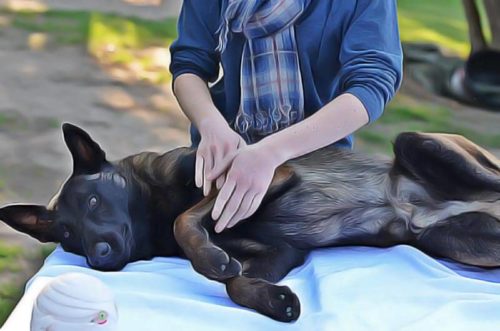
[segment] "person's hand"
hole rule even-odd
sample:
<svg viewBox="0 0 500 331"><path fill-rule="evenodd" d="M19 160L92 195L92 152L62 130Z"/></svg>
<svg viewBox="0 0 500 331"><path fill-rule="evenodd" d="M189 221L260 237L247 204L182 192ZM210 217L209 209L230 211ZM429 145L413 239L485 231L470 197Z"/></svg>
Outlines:
<svg viewBox="0 0 500 331"><path fill-rule="evenodd" d="M231 163L231 167L227 172L226 180L218 194L212 213L212 218L217 221L215 230L218 234L226 228L230 228L236 225L240 221L249 217L254 214L260 205L272 181L276 169L280 164L276 157L263 146L258 144L245 146L234 152L234 155L228 154L222 162L216 165L215 169L209 175L209 179L214 179L221 175Z"/></svg>
<svg viewBox="0 0 500 331"><path fill-rule="evenodd" d="M224 183L225 173L229 165L226 161L227 166L225 168L219 167L219 175L213 179L209 179L208 175L213 169L215 165L222 165L224 160L229 155L234 155L238 148L246 145L243 139L236 132L232 130L226 122L207 119L199 128L201 139L197 150L195 166L195 185L199 188L203 188L203 193L206 197L210 192L212 186L213 180L216 180L216 186L219 190Z"/></svg>

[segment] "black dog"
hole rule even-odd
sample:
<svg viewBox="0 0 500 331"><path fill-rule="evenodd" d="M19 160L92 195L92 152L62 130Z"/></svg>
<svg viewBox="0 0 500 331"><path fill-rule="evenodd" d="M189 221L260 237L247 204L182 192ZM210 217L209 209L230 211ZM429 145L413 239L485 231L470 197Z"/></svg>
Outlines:
<svg viewBox="0 0 500 331"><path fill-rule="evenodd" d="M42 241L59 242L65 250L85 256L90 266L102 270L119 270L128 262L160 256L183 256L190 260L195 270L211 279L224 282L230 297L236 302L280 321L293 321L300 316L299 298L287 287L274 285L293 268L301 264L309 251L318 247L349 245L388 246L398 244L411 244L431 254L447 257L468 264L487 267L500 266L500 162L487 152L460 136L435 134L407 133L399 135L394 144L395 161L380 160L343 149L326 148L286 163L277 170L269 191L256 214L229 231L216 235L210 213L216 193L204 198L193 182L195 149L179 148L162 155L145 152L114 163L106 161L105 154L86 132L67 123L63 127L65 140L74 160L73 173L49 207L30 205L11 205L0 209L0 218L9 225Z"/></svg>

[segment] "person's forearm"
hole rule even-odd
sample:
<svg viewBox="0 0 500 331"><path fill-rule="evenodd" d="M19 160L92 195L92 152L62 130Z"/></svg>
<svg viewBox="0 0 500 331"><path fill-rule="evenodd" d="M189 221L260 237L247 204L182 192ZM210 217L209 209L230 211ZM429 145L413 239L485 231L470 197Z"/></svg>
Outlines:
<svg viewBox="0 0 500 331"><path fill-rule="evenodd" d="M342 94L311 116L304 120L294 125L267 137L258 143L263 147L269 150L276 159L277 163L279 164L329 145L349 135L368 123L369 120L367 111L359 99L353 95L349 94Z"/></svg>
<svg viewBox="0 0 500 331"><path fill-rule="evenodd" d="M216 108L211 98L207 84L199 77L193 74L181 74L174 82L174 93L184 113L200 132L206 127L214 125L228 125L224 118Z"/></svg>

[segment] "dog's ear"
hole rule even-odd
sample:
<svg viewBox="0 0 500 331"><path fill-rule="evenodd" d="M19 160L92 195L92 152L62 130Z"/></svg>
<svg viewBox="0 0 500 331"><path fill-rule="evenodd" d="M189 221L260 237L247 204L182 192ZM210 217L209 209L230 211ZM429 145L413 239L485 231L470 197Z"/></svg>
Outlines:
<svg viewBox="0 0 500 331"><path fill-rule="evenodd" d="M104 164L106 163L105 153L95 141L94 142L88 133L78 127L68 123L64 123L63 126L64 139L66 144L72 155L73 161L73 174L91 174L99 172Z"/></svg>
<svg viewBox="0 0 500 331"><path fill-rule="evenodd" d="M0 219L8 225L16 230L27 234L41 242L56 242L57 240L53 228L56 211L47 210L45 206L35 205L18 205L9 205L0 209Z"/></svg>
<svg viewBox="0 0 500 331"><path fill-rule="evenodd" d="M420 182L442 197L448 199L467 199L470 194L484 192L500 192L500 162L490 153L460 135L444 134L412 133L402 133L397 138L394 145L395 158L395 169L406 174Z"/></svg>

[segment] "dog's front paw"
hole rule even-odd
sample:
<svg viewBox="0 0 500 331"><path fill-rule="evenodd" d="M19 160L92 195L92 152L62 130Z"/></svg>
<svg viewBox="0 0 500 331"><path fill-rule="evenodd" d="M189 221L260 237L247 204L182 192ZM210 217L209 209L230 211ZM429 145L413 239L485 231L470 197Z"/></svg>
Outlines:
<svg viewBox="0 0 500 331"><path fill-rule="evenodd" d="M219 281L235 277L236 276L241 275L242 269L240 262L229 256L224 250L214 245L213 245L200 248L192 262L194 269L201 274L210 279Z"/></svg>

